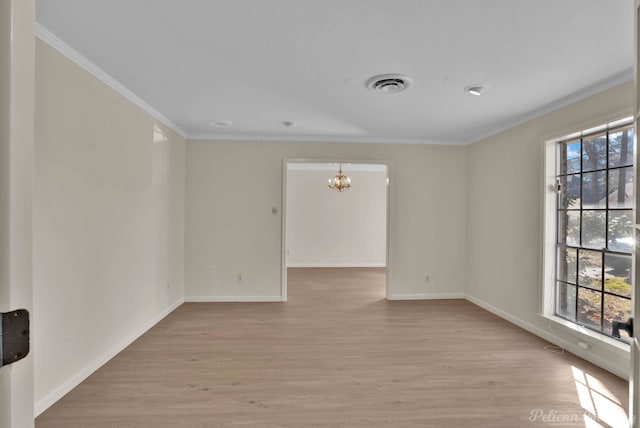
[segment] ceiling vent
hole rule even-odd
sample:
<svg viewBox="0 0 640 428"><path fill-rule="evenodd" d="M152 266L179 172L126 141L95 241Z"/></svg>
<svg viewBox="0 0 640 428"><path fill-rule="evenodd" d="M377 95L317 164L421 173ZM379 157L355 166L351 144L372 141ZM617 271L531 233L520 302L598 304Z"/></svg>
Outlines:
<svg viewBox="0 0 640 428"><path fill-rule="evenodd" d="M398 93L407 89L411 84L411 79L406 76L395 74L385 74L372 77L366 82L366 86L373 91L387 93Z"/></svg>

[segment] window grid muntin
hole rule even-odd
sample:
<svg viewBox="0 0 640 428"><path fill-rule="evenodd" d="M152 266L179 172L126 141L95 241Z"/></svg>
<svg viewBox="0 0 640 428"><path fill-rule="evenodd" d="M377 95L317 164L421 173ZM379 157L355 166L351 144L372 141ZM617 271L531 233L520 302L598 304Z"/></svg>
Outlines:
<svg viewBox="0 0 640 428"><path fill-rule="evenodd" d="M608 334L602 329L597 329L592 326L588 324L578 322L578 317L579 315L577 301L578 303L578 289L581 288L592 291L598 292L600 290L595 290L588 287L581 286L576 284L568 283L564 281L557 280L556 283L561 283L571 287L575 288L576 292L576 305L574 306L575 312L575 319L572 319L563 315L557 311L555 315L572 323L577 324L583 327L593 331L604 335L609 337L613 337ZM601 307L604 307L604 296L609 295L615 297L620 297L631 300L630 298L613 294L611 293L605 292L600 294L602 295L601 303ZM614 338L614 339L622 341L626 343L627 341L622 339ZM601 327L604 323L601 317ZM602 311L600 316L602 317Z"/></svg>
<svg viewBox="0 0 640 428"><path fill-rule="evenodd" d="M563 140L557 143L558 153L556 169L556 180L559 185L563 177L578 176L580 189L579 195L580 201L579 208L564 208L562 198L566 189L557 188L556 205L556 216L557 220L562 213L579 212L580 217L578 238L579 246L567 244L567 233L562 238L565 242L561 242L561 232L559 223L556 232L556 254L555 261L556 265L555 304L555 315L607 336L611 337L611 333L605 331L605 296L607 295L631 301L631 297L621 295L605 289L606 255L634 256L631 252L609 250L609 229L610 211L633 211L635 207L610 208L609 194L610 182L610 172L634 166L633 160L636 153L631 153L631 164L627 153L627 163L620 162L617 166L610 167L610 134L631 130L633 139L635 131L629 122L604 131L600 130L580 137ZM583 241L583 231L584 211L599 211L605 213L604 242L604 248L585 247ZM584 286L579 284L580 254L582 250L600 253L600 290ZM579 308L579 292L580 288L600 293L600 330L579 320L580 315ZM605 207L584 209L584 174L594 174L599 172L605 172L604 195ZM605 137L605 168L584 170L584 141L590 141L600 136ZM576 250L575 275L575 284L559 278L559 270L558 265L561 253L563 248ZM567 291L571 286L575 292L575 321L563 315L559 312L557 305L559 297L559 284L564 284ZM569 171L569 161L574 160L568 158L568 145L579 143L579 171ZM627 191L625 183L623 191ZM562 171L564 166L566 170Z"/></svg>

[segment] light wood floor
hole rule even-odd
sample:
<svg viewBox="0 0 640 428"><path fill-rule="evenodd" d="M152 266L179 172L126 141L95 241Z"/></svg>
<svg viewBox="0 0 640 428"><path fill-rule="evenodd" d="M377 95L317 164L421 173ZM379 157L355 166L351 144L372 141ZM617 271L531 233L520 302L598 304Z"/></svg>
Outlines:
<svg viewBox="0 0 640 428"><path fill-rule="evenodd" d="M384 271L380 269L289 269L289 303L185 303L38 418L36 428L63 427L282 427L301 428L324 427L523 427L540 426L585 427L584 413L603 427L619 427L627 405L628 383L567 353L559 356L543 349L546 342L464 300L418 301L384 301ZM538 408L548 418L530 422L531 413Z"/></svg>

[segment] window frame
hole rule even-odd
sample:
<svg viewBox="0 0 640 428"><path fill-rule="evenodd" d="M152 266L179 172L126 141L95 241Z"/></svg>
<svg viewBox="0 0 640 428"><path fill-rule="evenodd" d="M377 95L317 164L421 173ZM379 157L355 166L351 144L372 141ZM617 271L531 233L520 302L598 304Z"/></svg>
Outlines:
<svg viewBox="0 0 640 428"><path fill-rule="evenodd" d="M555 297L557 306L561 298L561 287L564 287L566 295L573 295L573 308L567 308L566 314L556 306L555 315L610 337L605 320L607 299L622 299L627 301L631 311L631 296L615 292L607 288L606 271L607 259L612 260L617 256L628 260L630 277L632 273L633 249L626 251L611 244L611 217L631 212L627 219L633 222L633 205L635 201L635 188L633 193L634 199L625 207L611 201L610 187L613 177L634 168L635 158L633 151L625 158L625 162L612 163L611 154L612 135L633 129L633 121L575 138L564 139L556 143L557 151L556 181L557 185L556 216L568 219L570 214L578 214L579 218L577 242L569 242L568 235L562 234L563 228L568 227L568 222L557 220L556 263L556 282ZM597 325L585 318L581 319L580 295L584 293L591 294L597 297L599 301L599 320ZM590 253L598 259L599 287L591 285L592 278L581 275L580 266L584 256ZM598 240L596 244L587 241L587 212L602 219L602 230L597 233ZM575 266L571 266L573 272L567 271L563 273L560 264L563 248L566 254L575 253ZM578 180L577 206L562 200L577 196L568 191L570 182ZM587 148L599 144L604 155L587 162L592 155ZM574 159L568 159L569 148L577 146L579 155ZM592 194L588 183L596 183ZM590 194L593 201L586 199ZM631 223L631 234L633 231L633 223ZM629 143L625 141L627 148Z"/></svg>
<svg viewBox="0 0 640 428"><path fill-rule="evenodd" d="M538 315L549 322L549 330L553 332L553 327L557 327L580 337L590 343L597 341L605 343L623 351L629 351L629 344L583 325L556 315L557 252L558 214L559 197L557 190L557 163L559 159L558 142L579 139L627 125L633 125L633 117L630 111L625 110L613 114L544 136L541 140L542 154L542 176L543 180L541 206L541 217L542 223L541 246L543 251L541 263L542 275L538 302L539 306ZM635 145L638 137L634 138L634 153L633 164L634 178L637 171ZM635 204L632 204L631 210L635 211ZM634 189L634 196L637 197L637 189Z"/></svg>

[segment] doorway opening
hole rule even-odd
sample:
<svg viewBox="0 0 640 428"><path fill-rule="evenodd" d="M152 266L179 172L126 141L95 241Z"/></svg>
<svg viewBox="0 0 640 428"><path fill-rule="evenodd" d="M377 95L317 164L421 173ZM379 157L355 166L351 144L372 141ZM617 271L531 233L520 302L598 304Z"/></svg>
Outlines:
<svg viewBox="0 0 640 428"><path fill-rule="evenodd" d="M370 288L355 293L367 299L384 299L388 296L389 256L389 163L385 161L321 160L293 160L285 159L283 163L282 240L282 276L281 293L282 301L287 301L289 274L296 284L300 281L311 283L311 279L326 278L334 282L334 287L356 287L356 282ZM339 192L329 186L341 167L342 172L351 179L351 189Z"/></svg>

